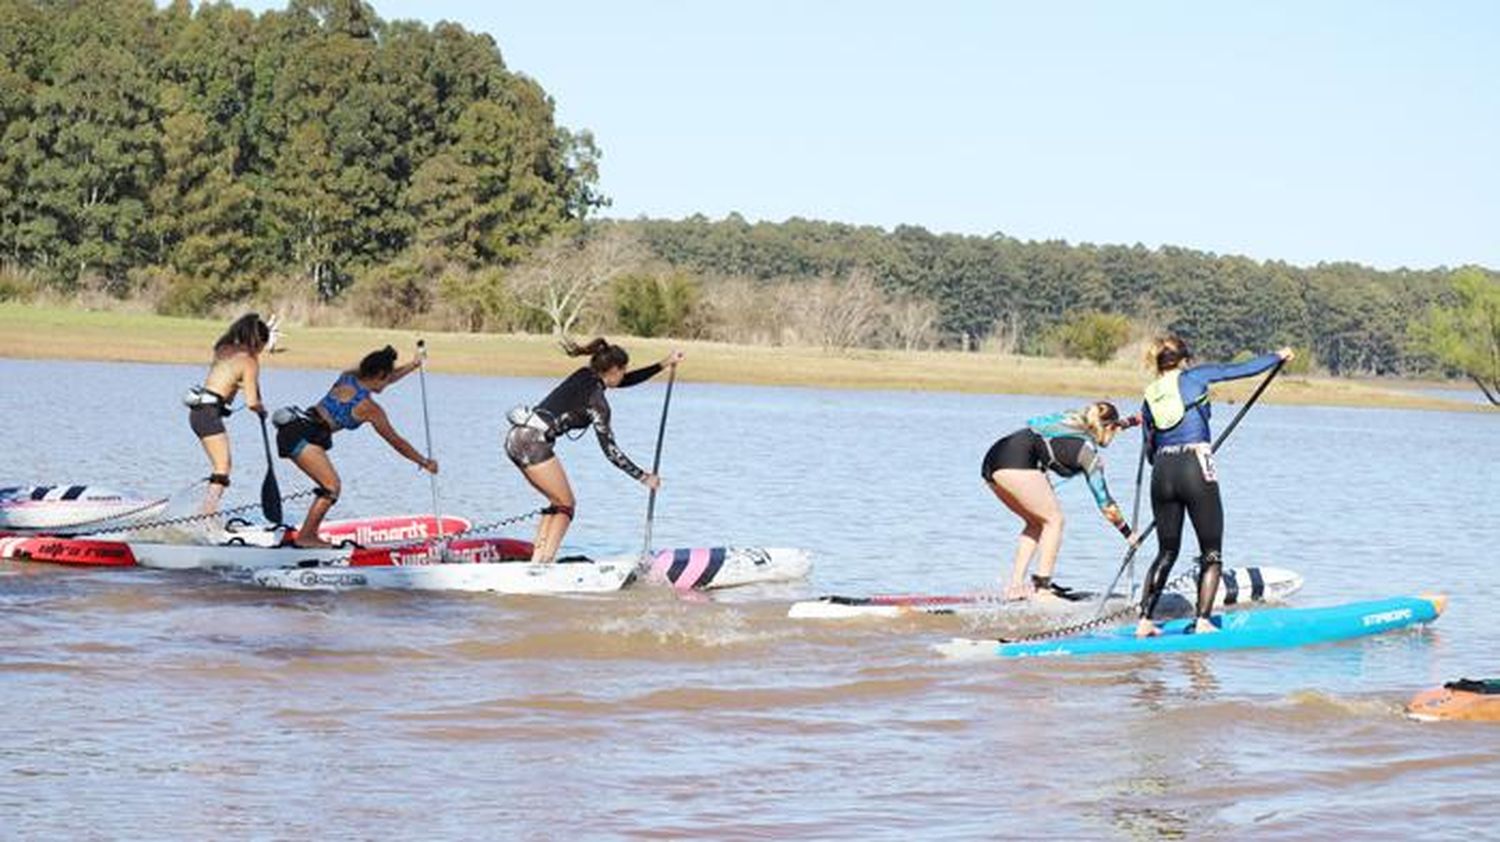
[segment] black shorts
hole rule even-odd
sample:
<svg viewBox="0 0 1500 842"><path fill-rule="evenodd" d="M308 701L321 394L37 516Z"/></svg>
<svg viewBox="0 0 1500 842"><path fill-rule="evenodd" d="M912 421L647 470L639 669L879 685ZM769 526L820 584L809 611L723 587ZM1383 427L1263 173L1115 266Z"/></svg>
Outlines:
<svg viewBox="0 0 1500 842"><path fill-rule="evenodd" d="M1049 461L1045 443L1039 435L1028 428L1011 434L997 441L987 452L982 462L981 475L986 481L990 481L995 471L1011 469L1044 470Z"/></svg>
<svg viewBox="0 0 1500 842"><path fill-rule="evenodd" d="M217 405L200 405L189 409L189 422L192 430L200 439L227 433L222 419L229 413L223 411L222 407Z"/></svg>
<svg viewBox="0 0 1500 842"><path fill-rule="evenodd" d="M506 456L519 468L525 468L546 462L555 457L553 442L544 431L528 426L512 426L506 435L504 445Z"/></svg>
<svg viewBox="0 0 1500 842"><path fill-rule="evenodd" d="M332 449L332 431L320 421L305 417L298 417L286 425L279 427L276 436L278 453L282 458L295 459L308 444L315 445L326 451Z"/></svg>

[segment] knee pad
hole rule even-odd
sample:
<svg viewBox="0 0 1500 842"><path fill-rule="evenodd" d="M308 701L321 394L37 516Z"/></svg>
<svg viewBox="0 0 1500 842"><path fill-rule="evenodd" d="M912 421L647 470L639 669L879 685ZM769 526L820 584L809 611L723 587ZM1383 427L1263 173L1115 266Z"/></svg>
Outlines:
<svg viewBox="0 0 1500 842"><path fill-rule="evenodd" d="M215 473L210 475L207 480L209 484L220 486L227 489L231 484L229 475L225 474Z"/></svg>
<svg viewBox="0 0 1500 842"><path fill-rule="evenodd" d="M318 486L313 489L313 497L328 500L330 505L334 504L338 501L339 497L338 493L323 486Z"/></svg>
<svg viewBox="0 0 1500 842"><path fill-rule="evenodd" d="M574 519L575 507L571 506L555 505L550 505L540 511L544 515L562 515L570 520Z"/></svg>

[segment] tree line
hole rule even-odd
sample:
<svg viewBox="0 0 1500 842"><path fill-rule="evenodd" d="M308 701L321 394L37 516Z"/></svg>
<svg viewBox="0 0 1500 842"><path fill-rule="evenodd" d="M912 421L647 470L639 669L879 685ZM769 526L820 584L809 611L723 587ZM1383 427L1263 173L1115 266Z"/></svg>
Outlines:
<svg viewBox="0 0 1500 842"><path fill-rule="evenodd" d="M887 229L799 219L752 224L733 214L723 219L589 221L607 201L597 190L599 151L591 135L556 125L552 100L537 82L508 69L494 40L450 23L385 22L361 0L290 0L286 8L257 15L227 3L137 0L0 0L0 300L45 295L144 300L164 314L206 314L254 304L302 317L496 331L611 330L742 342L876 347L985 349L1106 360L1135 334L1170 329L1187 335L1203 356L1226 358L1290 343L1332 374L1405 374L1443 370L1472 377L1492 394L1500 390L1499 276L1479 268L1381 271L1349 262L1303 267L1181 248L1083 244L935 233L910 225Z"/></svg>
<svg viewBox="0 0 1500 842"><path fill-rule="evenodd" d="M1203 355L1223 358L1289 344L1312 352L1319 366L1336 374L1402 374L1433 370L1434 353L1413 337L1413 327L1434 307L1456 303L1455 271L1446 269L1383 271L1352 263L1328 263L1307 267L1173 247L1071 244L1060 241L1024 241L1001 234L978 236L932 233L918 226L883 228L795 219L780 223L750 223L732 214L725 219L641 220L626 222L666 264L710 277L749 278L765 283L788 278L841 277L859 268L869 271L883 291L932 302L937 308L937 328L943 344L959 347L989 340L1023 353L1047 352L1077 341L1069 336L1077 320L1097 314L1118 315L1145 329L1177 330L1192 338ZM1470 268L1482 283L1500 284L1500 274ZM1118 330L1117 324L1098 323L1101 329Z"/></svg>
<svg viewBox="0 0 1500 842"><path fill-rule="evenodd" d="M596 190L598 153L591 136L555 125L552 100L535 81L507 70L494 40L452 24L387 23L359 0L291 0L285 9L256 15L226 3L175 1L161 9L151 0L0 0L0 253L10 274L55 291L91 286L121 296L149 291L168 311L201 312L250 296L271 279L309 287L325 300L339 296L358 274L418 247L438 250L445 260L475 266L512 264L554 233L567 230L604 201Z"/></svg>

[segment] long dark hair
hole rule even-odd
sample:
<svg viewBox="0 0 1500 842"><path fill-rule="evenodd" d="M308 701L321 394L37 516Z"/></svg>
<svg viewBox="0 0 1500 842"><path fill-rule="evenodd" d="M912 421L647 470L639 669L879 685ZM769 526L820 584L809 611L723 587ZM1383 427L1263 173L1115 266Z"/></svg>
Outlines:
<svg viewBox="0 0 1500 842"><path fill-rule="evenodd" d="M220 357L241 352L252 354L259 354L270 339L270 328L257 313L251 312L234 321L214 345L215 356Z"/></svg>
<svg viewBox="0 0 1500 842"><path fill-rule="evenodd" d="M629 365L629 354L623 347L609 343L606 339L599 337L586 344L581 346L569 339L565 339L562 343L563 350L570 356L590 356L590 366L595 373L600 374L617 367L622 368Z"/></svg>
<svg viewBox="0 0 1500 842"><path fill-rule="evenodd" d="M387 376L393 372L398 353L392 346L388 345L381 349L367 354L361 361L355 373L359 378L367 380Z"/></svg>

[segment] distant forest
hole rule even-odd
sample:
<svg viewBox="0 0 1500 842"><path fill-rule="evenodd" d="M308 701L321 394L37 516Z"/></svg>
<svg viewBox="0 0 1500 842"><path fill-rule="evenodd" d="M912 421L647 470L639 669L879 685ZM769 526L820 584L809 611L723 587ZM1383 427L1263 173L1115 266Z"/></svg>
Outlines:
<svg viewBox="0 0 1500 842"><path fill-rule="evenodd" d="M1400 374L1448 366L1412 330L1435 307L1455 305L1454 269L1380 271L1347 262L1304 267L1190 250L935 234L911 225L890 230L806 220L751 224L740 218L612 221L593 219L609 201L597 191L600 150L591 134L556 125L552 100L537 81L508 69L493 38L450 23L387 22L358 0L291 0L284 10L255 14L227 4L134 0L0 0L0 298L129 303L175 314L224 314L246 306L278 307L299 318L484 330L607 330L756 342L911 348L944 347L1056 354L1103 341L1104 360L1133 334L1171 328L1189 335L1204 356L1227 357L1290 343L1333 374ZM1500 281L1492 271L1470 269L1481 293Z"/></svg>

